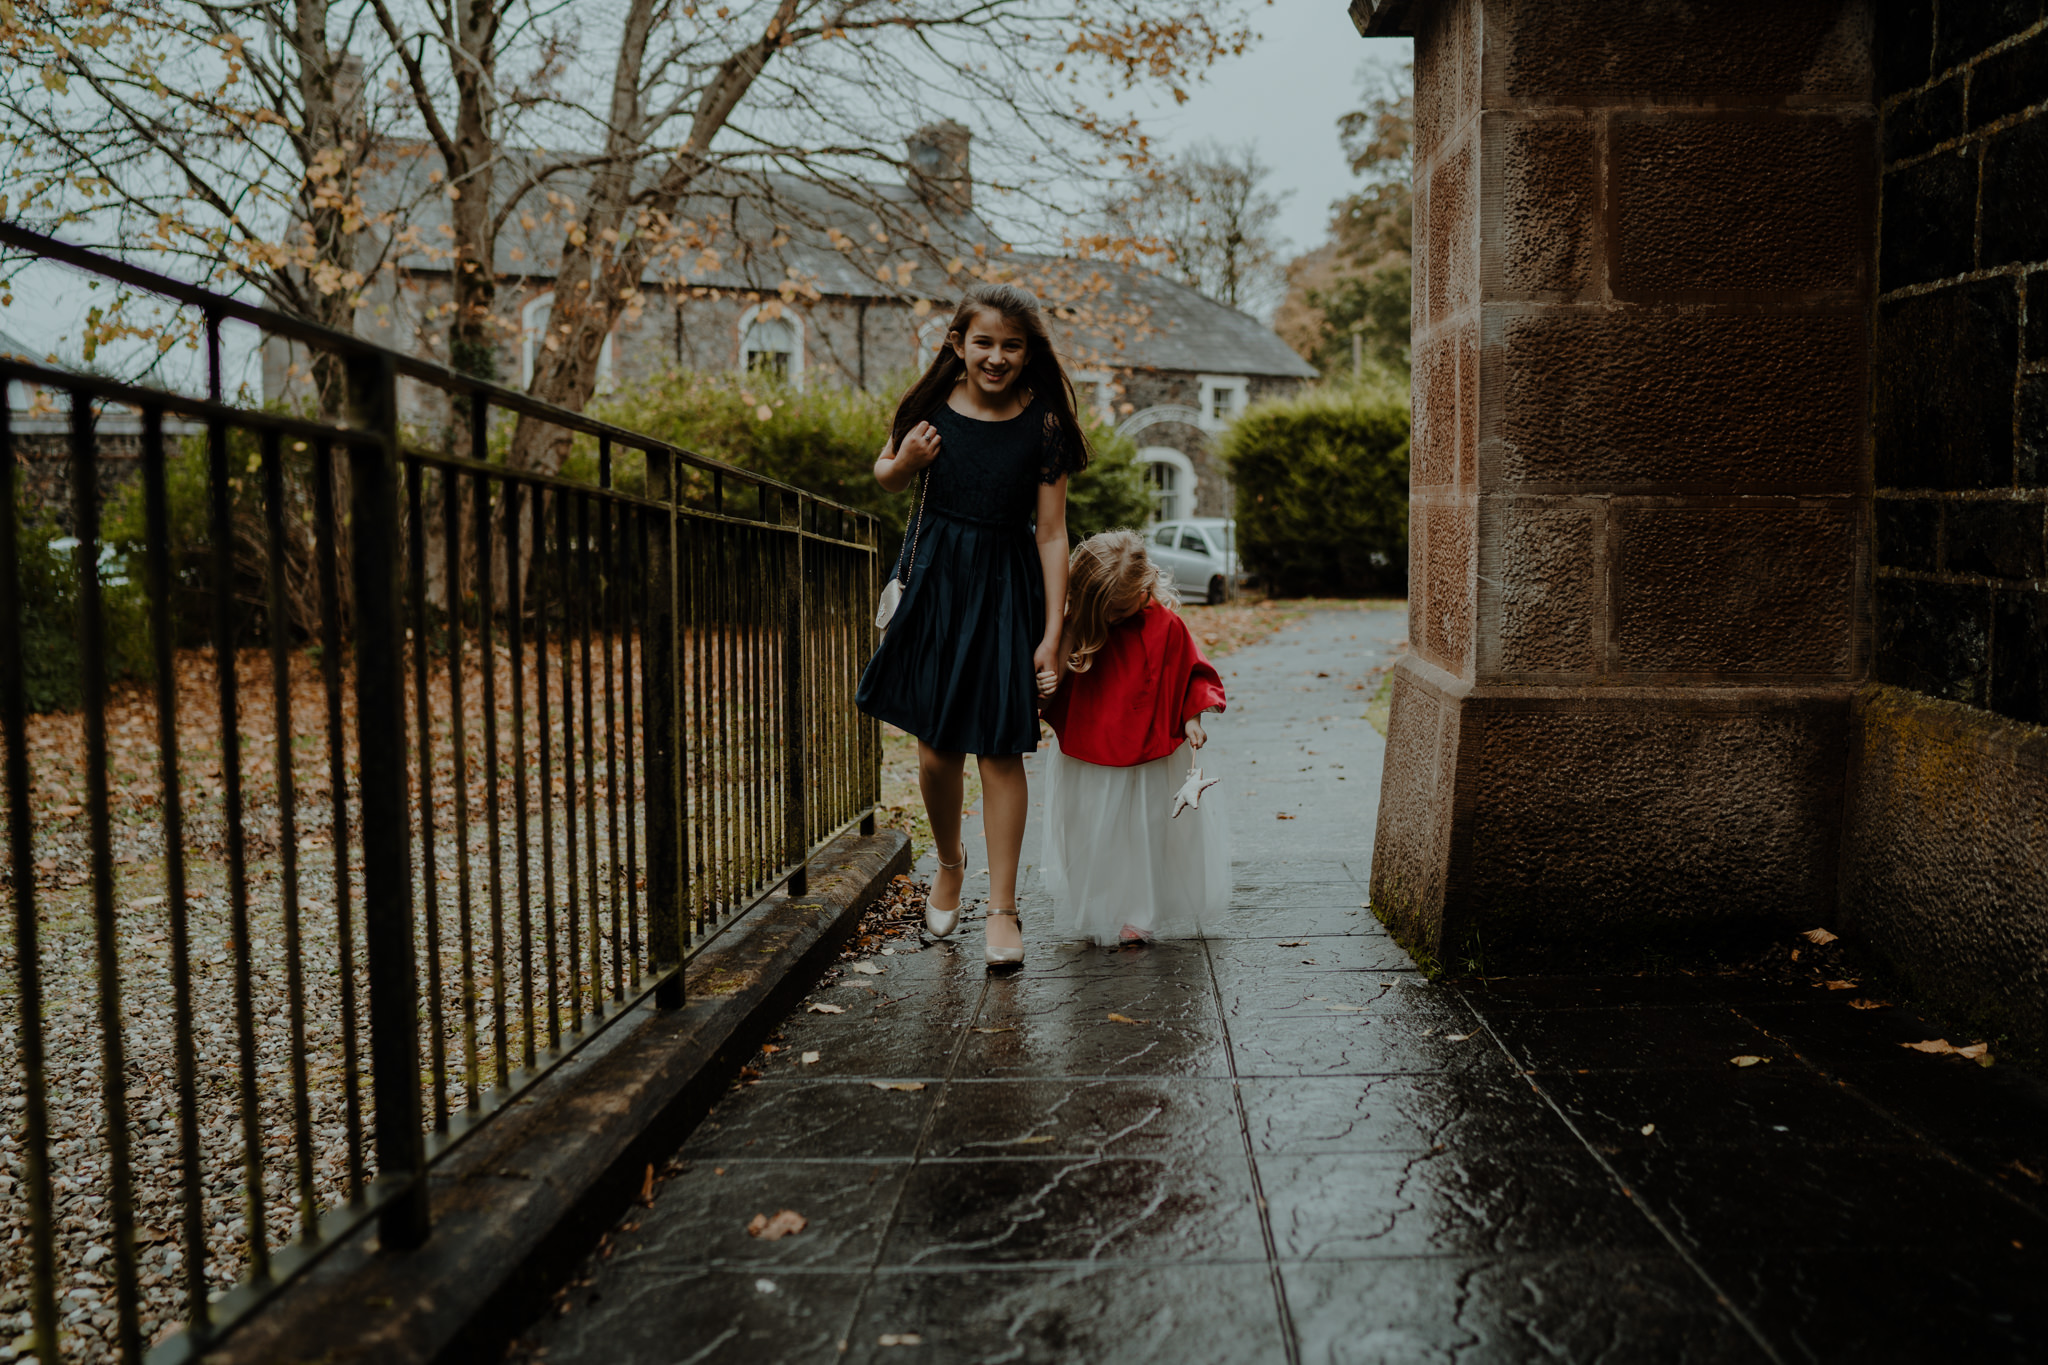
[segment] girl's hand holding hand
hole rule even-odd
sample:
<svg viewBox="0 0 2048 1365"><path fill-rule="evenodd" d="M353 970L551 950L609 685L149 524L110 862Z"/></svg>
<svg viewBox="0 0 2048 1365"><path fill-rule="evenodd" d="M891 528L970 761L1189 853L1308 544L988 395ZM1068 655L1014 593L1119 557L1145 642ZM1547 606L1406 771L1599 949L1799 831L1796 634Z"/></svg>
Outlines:
<svg viewBox="0 0 2048 1365"><path fill-rule="evenodd" d="M1060 655L1058 642L1041 644L1034 652L1033 661L1038 692L1041 697L1049 697L1057 688L1065 670Z"/></svg>
<svg viewBox="0 0 2048 1365"><path fill-rule="evenodd" d="M921 422L905 435L897 452L897 462L912 470L922 469L934 462L940 451L941 438L936 428L929 422Z"/></svg>
<svg viewBox="0 0 2048 1365"><path fill-rule="evenodd" d="M1189 718L1185 724L1184 731L1188 742L1193 749L1198 750L1202 748L1206 742L1206 734L1199 717Z"/></svg>

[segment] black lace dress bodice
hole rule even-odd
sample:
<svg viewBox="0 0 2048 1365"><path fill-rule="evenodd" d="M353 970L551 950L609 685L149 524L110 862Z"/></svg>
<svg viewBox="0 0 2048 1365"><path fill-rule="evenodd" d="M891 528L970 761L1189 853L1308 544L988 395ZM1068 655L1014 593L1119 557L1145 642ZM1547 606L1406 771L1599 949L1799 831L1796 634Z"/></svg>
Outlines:
<svg viewBox="0 0 2048 1365"><path fill-rule="evenodd" d="M1038 746L1037 700L1032 656L1046 625L1043 573L1032 531L1039 490L1070 472L1057 425L1044 405L1034 402L1016 417L995 423L966 417L942 402L928 417L940 435L940 454L919 481L925 489L904 542L910 575L894 618L863 676L856 700L861 709L947 752L999 755L1030 753Z"/></svg>

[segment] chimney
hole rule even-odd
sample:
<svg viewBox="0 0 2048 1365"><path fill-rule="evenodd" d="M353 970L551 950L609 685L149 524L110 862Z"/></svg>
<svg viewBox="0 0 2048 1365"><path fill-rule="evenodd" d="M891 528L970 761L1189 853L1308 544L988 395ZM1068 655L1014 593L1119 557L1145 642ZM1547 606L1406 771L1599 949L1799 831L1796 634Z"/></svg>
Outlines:
<svg viewBox="0 0 2048 1365"><path fill-rule="evenodd" d="M938 211L963 214L971 211L973 203L970 149L972 133L962 125L949 119L921 127L906 140L912 186L926 205Z"/></svg>

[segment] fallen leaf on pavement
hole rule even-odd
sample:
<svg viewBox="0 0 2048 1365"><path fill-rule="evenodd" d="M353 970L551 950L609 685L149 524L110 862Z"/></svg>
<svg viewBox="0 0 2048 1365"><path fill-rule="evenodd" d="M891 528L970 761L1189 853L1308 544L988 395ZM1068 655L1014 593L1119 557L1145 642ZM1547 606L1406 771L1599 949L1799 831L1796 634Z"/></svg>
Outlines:
<svg viewBox="0 0 2048 1365"><path fill-rule="evenodd" d="M1891 1002L1860 997L1847 1002L1850 1008L1860 1010L1872 1010L1889 1007Z"/></svg>
<svg viewBox="0 0 2048 1365"><path fill-rule="evenodd" d="M1653 1122L1642 1126L1640 1130L1641 1135L1646 1136L1652 1135L1655 1131L1656 1126Z"/></svg>
<svg viewBox="0 0 2048 1365"><path fill-rule="evenodd" d="M869 1083L876 1088L884 1090L913 1092L922 1090L927 1087L925 1082L896 1082L874 1081Z"/></svg>
<svg viewBox="0 0 2048 1365"><path fill-rule="evenodd" d="M1276 814L1276 819L1283 820L1292 820L1298 817L1290 813L1280 812Z"/></svg>
<svg viewBox="0 0 2048 1365"><path fill-rule="evenodd" d="M1466 1041L1475 1036L1477 1030L1460 1034L1448 1034L1444 1035L1444 1041L1453 1043Z"/></svg>
<svg viewBox="0 0 2048 1365"><path fill-rule="evenodd" d="M640 1198L642 1204L651 1205L654 1197L655 1169L651 1163L646 1166Z"/></svg>
<svg viewBox="0 0 2048 1365"><path fill-rule="evenodd" d="M1902 1047L1929 1054L1953 1055L1977 1062L1985 1067L1991 1065L1993 1060L1988 1053L1988 1043L1980 1042L1960 1047L1949 1044L1945 1039L1935 1039L1916 1043L1903 1043Z"/></svg>
<svg viewBox="0 0 2048 1365"><path fill-rule="evenodd" d="M824 1014L841 1014L845 1012L844 1007L832 1004L818 1003L813 1003L808 1006L808 1012Z"/></svg>
<svg viewBox="0 0 2048 1365"><path fill-rule="evenodd" d="M1731 1064L1739 1068L1745 1068L1770 1061L1770 1058L1751 1054L1736 1055L1730 1059Z"/></svg>
<svg viewBox="0 0 2048 1365"><path fill-rule="evenodd" d="M746 1227L750 1236L767 1241L776 1241L785 1236L801 1232L807 1225L807 1219L793 1210L783 1209L772 1217L757 1213Z"/></svg>
<svg viewBox="0 0 2048 1365"><path fill-rule="evenodd" d="M1806 932L1801 936L1817 945L1824 945L1836 941L1839 936L1823 928L1817 928Z"/></svg>
<svg viewBox="0 0 2048 1365"><path fill-rule="evenodd" d="M1823 983L1828 990L1833 991L1855 989L1859 986L1859 982L1848 980L1831 980Z"/></svg>
<svg viewBox="0 0 2048 1365"><path fill-rule="evenodd" d="M1141 1024L1147 1021L1138 1020L1119 1013L1112 1012L1107 1015L1107 1021L1128 1024Z"/></svg>
<svg viewBox="0 0 2048 1365"><path fill-rule="evenodd" d="M977 1026L972 1030L979 1034L989 1035L1000 1034L1016 1031L1014 1026Z"/></svg>
<svg viewBox="0 0 2048 1365"><path fill-rule="evenodd" d="M851 970L857 973L865 975L878 975L883 974L883 969L870 961L863 960L851 963Z"/></svg>
<svg viewBox="0 0 2048 1365"><path fill-rule="evenodd" d="M1899 1045L1905 1048L1929 1054L1946 1054L1956 1052L1955 1048L1944 1039L1934 1039L1915 1043L1903 1043Z"/></svg>
<svg viewBox="0 0 2048 1365"><path fill-rule="evenodd" d="M885 1347L906 1346L916 1346L922 1344L922 1336L916 1333L889 1333L878 1336L878 1345Z"/></svg>
<svg viewBox="0 0 2048 1365"><path fill-rule="evenodd" d="M1290 941L1280 941L1276 946L1287 947L1298 947L1306 945L1306 940L1292 940Z"/></svg>
<svg viewBox="0 0 2048 1365"><path fill-rule="evenodd" d="M1034 1145L1052 1142L1056 1140L1056 1135L1048 1134L1044 1135L1037 1135L1013 1139L1010 1145Z"/></svg>
<svg viewBox="0 0 2048 1365"><path fill-rule="evenodd" d="M804 1051L801 1056L801 1063L807 1065L816 1063L820 1060L821 1054L818 1050Z"/></svg>

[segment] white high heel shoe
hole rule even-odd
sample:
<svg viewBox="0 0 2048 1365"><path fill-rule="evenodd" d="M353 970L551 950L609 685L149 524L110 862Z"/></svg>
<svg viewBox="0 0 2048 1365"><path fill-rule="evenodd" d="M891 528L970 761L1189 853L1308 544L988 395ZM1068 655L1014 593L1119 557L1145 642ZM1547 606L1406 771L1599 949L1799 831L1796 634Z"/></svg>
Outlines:
<svg viewBox="0 0 2048 1365"><path fill-rule="evenodd" d="M987 942L985 937L985 961L992 966L1010 966L1022 964L1024 958L1024 950L1022 946L1013 949L997 947ZM1021 939L1021 911L1016 908L1001 910L990 908L987 919L1002 914L1016 918Z"/></svg>
<svg viewBox="0 0 2048 1365"><path fill-rule="evenodd" d="M957 928L967 904L964 898L956 896L956 906L949 910L942 910L934 907L928 898L925 914L925 927L928 934L935 939L949 937ZM939 865L942 870L955 870L964 868L966 857L964 848L958 862L948 863L940 857Z"/></svg>

